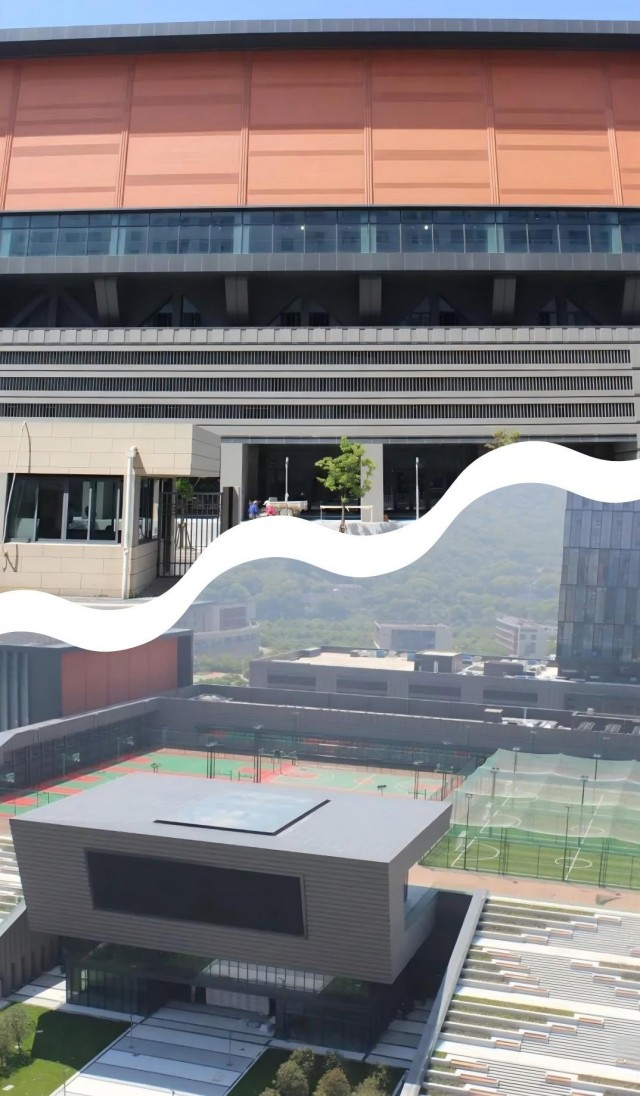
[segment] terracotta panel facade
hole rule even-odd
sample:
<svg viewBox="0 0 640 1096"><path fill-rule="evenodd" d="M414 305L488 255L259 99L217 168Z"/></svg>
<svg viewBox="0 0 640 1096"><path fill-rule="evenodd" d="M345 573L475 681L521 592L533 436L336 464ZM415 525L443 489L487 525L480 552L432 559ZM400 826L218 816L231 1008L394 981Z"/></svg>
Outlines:
<svg viewBox="0 0 640 1096"><path fill-rule="evenodd" d="M9 210L27 210L109 208L117 203L117 187L124 125L127 61L109 58L96 60L73 59L25 63L21 67L6 188L5 208Z"/></svg>
<svg viewBox="0 0 640 1096"><path fill-rule="evenodd" d="M155 695L177 688L178 660L178 647L176 638L162 638L130 651L101 654L76 650L62 652L61 660L61 715L66 716Z"/></svg>
<svg viewBox="0 0 640 1096"><path fill-rule="evenodd" d="M425 206L535 205L539 206L638 205L640 196L640 70L635 55L592 53L391 51L275 52L52 59L0 64L0 203L6 211L153 208L398 205Z"/></svg>

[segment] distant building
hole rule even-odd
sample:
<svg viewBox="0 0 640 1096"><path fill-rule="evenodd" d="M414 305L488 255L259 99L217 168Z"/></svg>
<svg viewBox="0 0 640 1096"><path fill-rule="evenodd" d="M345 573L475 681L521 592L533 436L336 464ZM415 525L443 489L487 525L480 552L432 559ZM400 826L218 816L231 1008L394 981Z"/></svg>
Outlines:
<svg viewBox="0 0 640 1096"><path fill-rule="evenodd" d="M429 651L444 651L452 649L453 637L451 628L442 624L386 623L375 622L374 644L377 648L404 652Z"/></svg>
<svg viewBox="0 0 640 1096"><path fill-rule="evenodd" d="M563 557L559 603L557 660L560 673L570 677L637 681L640 677L640 500L624 504L605 504L570 494L566 504Z"/></svg>
<svg viewBox="0 0 640 1096"><path fill-rule="evenodd" d="M0 637L0 731L12 730L23 725L43 722L156 695L190 685L193 680L193 658L192 633L176 629L148 643L131 650L109 653L97 653L79 649L39 636L12 634Z"/></svg>
<svg viewBox="0 0 640 1096"><path fill-rule="evenodd" d="M472 670L463 672L446 671L439 664L437 673L421 669L414 659L398 653L390 654L377 649L361 650L329 646L298 650L252 661L249 670L249 687L259 690L282 690L291 694L293 704L303 704L307 693L322 693L339 697L341 702L348 695L384 698L389 701L439 701L523 709L537 708L571 712L592 710L612 714L640 715L640 691L634 683L614 682L577 681L546 672L525 676L523 663L506 659L488 659Z"/></svg>
<svg viewBox="0 0 640 1096"><path fill-rule="evenodd" d="M215 600L199 600L190 607L179 622L179 626L194 631L194 655L226 654L239 657L257 655L259 651L259 627L254 621L255 607L249 603L221 604Z"/></svg>
<svg viewBox="0 0 640 1096"><path fill-rule="evenodd" d="M414 668L416 672L443 673L459 673L463 667L463 656L457 652L438 650L425 650L417 653L414 660Z"/></svg>
<svg viewBox="0 0 640 1096"><path fill-rule="evenodd" d="M520 658L533 659L543 659L547 656L549 639L554 630L530 620L504 615L498 617L496 623L496 640L500 647L509 655Z"/></svg>

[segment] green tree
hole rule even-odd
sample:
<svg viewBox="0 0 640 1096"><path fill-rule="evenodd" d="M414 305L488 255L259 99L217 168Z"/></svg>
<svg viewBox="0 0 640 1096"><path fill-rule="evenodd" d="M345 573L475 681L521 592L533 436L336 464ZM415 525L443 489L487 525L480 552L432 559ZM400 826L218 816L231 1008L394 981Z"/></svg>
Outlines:
<svg viewBox="0 0 640 1096"><path fill-rule="evenodd" d="M261 1096L279 1096L278 1090L273 1087L268 1087L262 1092Z"/></svg>
<svg viewBox="0 0 640 1096"><path fill-rule="evenodd" d="M387 1090L378 1085L375 1075L370 1075L363 1080L353 1091L352 1096L384 1096Z"/></svg>
<svg viewBox="0 0 640 1096"><path fill-rule="evenodd" d="M12 1056L15 1044L15 1040L6 1020L6 1014L0 1014L0 1068L5 1071Z"/></svg>
<svg viewBox="0 0 640 1096"><path fill-rule="evenodd" d="M393 1076L389 1068L380 1064L374 1071L372 1078L378 1090L382 1093L392 1092L394 1087L394 1081Z"/></svg>
<svg viewBox="0 0 640 1096"><path fill-rule="evenodd" d="M32 1017L23 1006L17 1005L9 1008L3 1018L11 1035L13 1042L17 1045L19 1053L21 1054L25 1043L34 1030L34 1021Z"/></svg>
<svg viewBox="0 0 640 1096"><path fill-rule="evenodd" d="M497 430L492 436L492 440L484 445L484 449L493 450L501 447L519 442L521 437L519 431L513 431Z"/></svg>
<svg viewBox="0 0 640 1096"><path fill-rule="evenodd" d="M299 1065L289 1059L282 1064L277 1071L275 1081L275 1085L280 1096L309 1096L309 1088L307 1079Z"/></svg>
<svg viewBox="0 0 640 1096"><path fill-rule="evenodd" d="M351 1096L351 1087L347 1078L344 1072L341 1068L332 1068L323 1074L315 1090L315 1096Z"/></svg>
<svg viewBox="0 0 640 1096"><path fill-rule="evenodd" d="M364 445L351 441L346 437L342 437L340 443L340 455L336 457L325 457L315 462L316 467L326 474L317 479L329 492L339 497L341 506L341 515L340 532L346 531L346 506L349 501L354 499L361 500L372 488L372 475L375 470L375 463L365 455Z"/></svg>
<svg viewBox="0 0 640 1096"><path fill-rule="evenodd" d="M343 1069L344 1062L341 1056L336 1051L329 1051L326 1055L323 1062L323 1073L327 1073L331 1070L338 1069Z"/></svg>
<svg viewBox="0 0 640 1096"><path fill-rule="evenodd" d="M309 1084L316 1068L316 1057L313 1051L307 1047L295 1049L290 1056L289 1061L298 1066L306 1078Z"/></svg>

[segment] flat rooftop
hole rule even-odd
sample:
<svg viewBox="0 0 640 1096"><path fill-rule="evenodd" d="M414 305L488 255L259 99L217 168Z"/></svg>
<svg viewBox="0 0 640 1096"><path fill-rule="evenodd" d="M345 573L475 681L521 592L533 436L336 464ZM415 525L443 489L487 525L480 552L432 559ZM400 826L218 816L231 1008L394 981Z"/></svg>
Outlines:
<svg viewBox="0 0 640 1096"><path fill-rule="evenodd" d="M640 21L619 21L488 19L390 19L334 19L195 22L4 29L0 31L0 57L32 57L157 52L183 52L193 50L290 49L417 48L447 48L630 50L640 47Z"/></svg>
<svg viewBox="0 0 640 1096"><path fill-rule="evenodd" d="M280 659L275 658L268 661L292 662L316 666L348 667L362 669L389 669L407 671L413 671L415 664L402 654L394 655L387 654L378 656L372 653L354 654L347 652L339 652L321 651L316 654L297 656Z"/></svg>
<svg viewBox="0 0 640 1096"><path fill-rule="evenodd" d="M424 834L426 851L430 827L451 809L447 804L417 800L351 795L347 793L312 794L266 784L245 786L197 778L164 776L160 774L139 773L128 775L25 814L17 821L18 825L54 825L197 842L268 849L336 858L389 863Z"/></svg>

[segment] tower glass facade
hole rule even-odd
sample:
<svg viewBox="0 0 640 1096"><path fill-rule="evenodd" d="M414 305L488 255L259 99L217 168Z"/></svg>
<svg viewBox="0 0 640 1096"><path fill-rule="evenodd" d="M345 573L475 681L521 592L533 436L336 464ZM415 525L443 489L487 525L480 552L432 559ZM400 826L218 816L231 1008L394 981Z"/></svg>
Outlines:
<svg viewBox="0 0 640 1096"><path fill-rule="evenodd" d="M640 678L640 500L623 504L606 504L569 494L566 507L560 596L557 658L560 672L564 675L582 677L595 676L610 680Z"/></svg>

